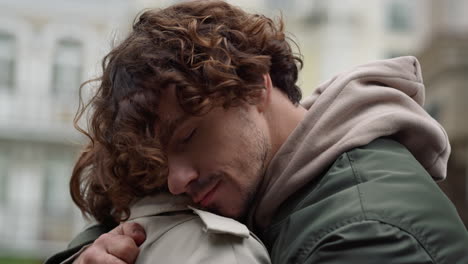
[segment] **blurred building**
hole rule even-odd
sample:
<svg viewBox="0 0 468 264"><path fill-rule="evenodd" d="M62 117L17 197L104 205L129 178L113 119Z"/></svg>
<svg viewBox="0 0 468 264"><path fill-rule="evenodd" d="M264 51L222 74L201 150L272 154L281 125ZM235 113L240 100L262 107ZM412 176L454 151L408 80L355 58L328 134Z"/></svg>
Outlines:
<svg viewBox="0 0 468 264"><path fill-rule="evenodd" d="M72 121L78 102L78 87L82 81L94 76L104 51L109 49L112 30L128 25L129 17L129 1L117 0L83 1L37 0L0 0L0 256L13 255L27 256L41 259L66 246L66 242L83 227L83 220L69 197L68 182L79 145L83 140L73 127Z"/></svg>
<svg viewBox="0 0 468 264"><path fill-rule="evenodd" d="M427 22L429 18L430 7L427 1L423 0L408 1L404 0L329 0L325 1L319 0L297 0L293 1L287 1L290 13L285 15L290 18L289 24L293 25L293 31L299 40L301 48L306 58L305 66L302 76L304 95L309 94L318 83L327 79L342 71L347 70L355 65L364 63L374 60L413 54L422 48L430 32L430 26Z"/></svg>
<svg viewBox="0 0 468 264"><path fill-rule="evenodd" d="M451 141L452 151L449 163L447 180L440 184L443 189L456 206L467 227L468 227L468 123L465 122L468 109L466 102L468 98L468 18L464 13L468 8L468 2L463 0L436 1L432 0L431 25L431 37L426 46L419 54L426 86L426 107L430 114L440 122L446 130Z"/></svg>
<svg viewBox="0 0 468 264"><path fill-rule="evenodd" d="M0 257L17 254L41 259L65 247L67 242L83 227L84 222L69 196L68 185L71 169L84 138L73 128L72 121L78 102L78 87L81 82L97 75L103 55L111 48L112 40L125 34L138 11L147 7L167 6L181 0L0 0ZM463 101L467 96L466 82L468 67L467 54L467 17L462 12L468 8L463 0L439 1L435 0L291 0L227 0L252 12L258 12L273 16L282 14L291 38L297 42L304 57L305 65L300 75L300 83L305 97L322 81L355 65L373 60L416 53L421 60L427 88L427 109L446 127L452 142L453 154L450 161L449 178L442 186L467 222L468 180L468 126L462 121L466 108Z"/></svg>

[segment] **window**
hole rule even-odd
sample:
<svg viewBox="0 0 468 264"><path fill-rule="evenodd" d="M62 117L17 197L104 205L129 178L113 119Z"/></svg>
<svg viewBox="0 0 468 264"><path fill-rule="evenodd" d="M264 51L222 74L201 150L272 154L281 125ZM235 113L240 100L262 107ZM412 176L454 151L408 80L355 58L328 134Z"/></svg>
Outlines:
<svg viewBox="0 0 468 264"><path fill-rule="evenodd" d="M0 90L12 90L15 84L14 82L15 76L15 37L11 34L0 32Z"/></svg>
<svg viewBox="0 0 468 264"><path fill-rule="evenodd" d="M40 236L40 239L55 241L68 241L72 235L74 224L74 216L72 209L73 204L70 198L68 185L69 177L71 173L71 159L68 159L68 155L63 152L52 152L50 154L53 159L46 161L44 169L42 200L42 215L41 219L42 223L42 228ZM63 157L57 157L60 153Z"/></svg>
<svg viewBox="0 0 468 264"><path fill-rule="evenodd" d="M388 8L387 19L387 25L388 29L394 32L406 32L410 30L412 26L409 6L404 2L398 1L394 1L390 3Z"/></svg>
<svg viewBox="0 0 468 264"><path fill-rule="evenodd" d="M82 57L82 44L76 40L70 39L63 39L58 42L55 53L53 69L53 76L52 91L56 96L63 97L70 97L78 95L78 89L81 82L82 68L81 55Z"/></svg>
<svg viewBox="0 0 468 264"><path fill-rule="evenodd" d="M0 153L0 201L0 208L6 206L8 201L8 173L9 169L8 164L9 164L8 160L8 156L5 150L5 148L3 148L3 149Z"/></svg>
<svg viewBox="0 0 468 264"><path fill-rule="evenodd" d="M67 176L71 174L67 161L63 160L56 160L48 162L45 168L44 179L43 206L43 210L49 215L55 216L58 215L65 215L69 213L71 202L69 198L68 181L69 177Z"/></svg>
<svg viewBox="0 0 468 264"><path fill-rule="evenodd" d="M8 155L10 154L9 148L3 144L0 147L0 239L0 243L8 239L11 233L9 230L11 225L9 225L11 216L11 204L9 204L9 195L8 191L9 181L9 173L10 169L9 164L9 159Z"/></svg>

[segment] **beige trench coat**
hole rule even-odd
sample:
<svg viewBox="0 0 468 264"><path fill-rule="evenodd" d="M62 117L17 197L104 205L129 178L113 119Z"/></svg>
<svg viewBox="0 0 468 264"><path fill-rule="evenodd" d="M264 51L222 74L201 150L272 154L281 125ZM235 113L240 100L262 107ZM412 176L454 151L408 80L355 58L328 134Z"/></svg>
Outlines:
<svg viewBox="0 0 468 264"><path fill-rule="evenodd" d="M137 222L143 226L147 236L146 240L140 247L140 253L135 264L166 263L202 263L206 264L233 263L259 263L266 264L270 263L269 255L265 247L255 235L248 230L246 226L232 219L223 217L187 206L188 200L184 197L180 197L167 194L143 198L131 207L131 214L128 221Z"/></svg>

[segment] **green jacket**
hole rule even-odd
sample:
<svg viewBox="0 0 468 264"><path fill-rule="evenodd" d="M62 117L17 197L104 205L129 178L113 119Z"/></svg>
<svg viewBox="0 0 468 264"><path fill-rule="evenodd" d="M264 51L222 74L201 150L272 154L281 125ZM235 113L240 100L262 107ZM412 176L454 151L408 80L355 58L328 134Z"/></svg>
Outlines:
<svg viewBox="0 0 468 264"><path fill-rule="evenodd" d="M341 155L328 170L325 174L314 181L283 203L271 224L261 236L270 253L272 263L304 263L323 264L346 263L409 263L434 263L443 264L468 263L468 233L452 204L428 174L405 147L394 141L386 139L379 139L363 147L356 148ZM101 230L91 229L86 237L89 244L91 237L99 237ZM75 239L72 245L81 245L80 241ZM45 263L59 263L54 260Z"/></svg>
<svg viewBox="0 0 468 264"><path fill-rule="evenodd" d="M315 264L354 263L412 263L434 263L443 264L468 263L468 233L452 204L435 183L431 177L405 147L394 141L386 139L379 139L367 145L344 153L334 162L327 172L282 204L271 225L266 229L261 237L270 252L272 263L311 263Z"/></svg>

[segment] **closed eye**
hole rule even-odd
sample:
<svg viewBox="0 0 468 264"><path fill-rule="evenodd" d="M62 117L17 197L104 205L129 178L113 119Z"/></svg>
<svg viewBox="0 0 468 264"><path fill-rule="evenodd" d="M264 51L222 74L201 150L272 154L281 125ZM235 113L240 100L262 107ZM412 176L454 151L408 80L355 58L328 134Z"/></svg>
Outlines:
<svg viewBox="0 0 468 264"><path fill-rule="evenodd" d="M197 129L193 129L189 134L189 135L181 140L182 145L183 144L186 144L192 139L195 134Z"/></svg>

